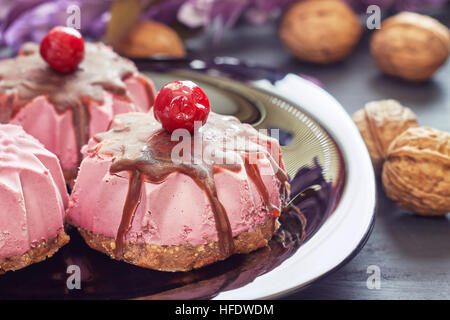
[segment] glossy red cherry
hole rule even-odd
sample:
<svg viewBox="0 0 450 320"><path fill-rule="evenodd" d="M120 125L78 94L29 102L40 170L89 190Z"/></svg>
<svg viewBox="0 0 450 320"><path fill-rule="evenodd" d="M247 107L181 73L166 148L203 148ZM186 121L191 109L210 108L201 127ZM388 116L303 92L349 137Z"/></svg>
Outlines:
<svg viewBox="0 0 450 320"><path fill-rule="evenodd" d="M203 125L205 124L210 111L210 104L208 98L201 88L192 81L175 81L167 84L161 89L154 103L154 113L155 117L167 131L172 132L177 129L186 129L192 133L194 130L194 122L198 121Z"/></svg>
<svg viewBox="0 0 450 320"><path fill-rule="evenodd" d="M40 53L43 58L53 69L63 73L67 73L75 71L84 57L84 39L78 31L72 28L59 26L51 29L43 39L40 45Z"/></svg>

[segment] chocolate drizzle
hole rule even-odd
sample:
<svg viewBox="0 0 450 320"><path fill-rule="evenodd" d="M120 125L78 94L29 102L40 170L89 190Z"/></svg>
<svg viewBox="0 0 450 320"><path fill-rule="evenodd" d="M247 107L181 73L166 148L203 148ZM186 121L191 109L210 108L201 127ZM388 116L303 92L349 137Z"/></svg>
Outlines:
<svg viewBox="0 0 450 320"><path fill-rule="evenodd" d="M123 251L126 234L132 223L134 214L140 200L143 182L162 183L172 173L177 172L187 175L205 192L210 203L214 216L222 259L234 254L234 245L232 232L226 211L219 199L214 180L214 174L222 170L240 171L243 163L245 170L257 189L267 210L271 212L274 217L278 217L282 209L271 203L269 193L263 181L257 164L251 161L263 157L269 158L273 169L279 179L282 198L281 205L285 202L287 176L267 150L267 145L271 146L272 140L268 137L261 135L250 126L241 124L236 118L211 113L207 122L199 131L202 136L200 141L201 151L212 150L211 154L202 153L201 161L195 161L194 155L198 147L195 135L190 143L191 147L190 161L174 162L172 158L172 151L181 141L173 141L171 134L161 128L160 124L155 120L152 113L147 114L131 113L117 116L115 127L108 132L96 135L94 139L99 143L88 151L92 155L108 155L114 157L110 170L113 175L127 170L130 174L130 181L128 195L125 203L116 241L115 258L123 259ZM228 152L238 157L232 161L226 161L223 157L219 157L219 152L222 156ZM229 141L234 141L231 149Z"/></svg>
<svg viewBox="0 0 450 320"><path fill-rule="evenodd" d="M117 234L117 239L124 239L127 232L132 222L133 215L130 213L134 213L140 203L141 192L142 188L142 176L140 172L136 170L131 174L130 178L128 194L125 202L123 211L129 214L123 214L122 217ZM118 241L116 249L116 255L122 255L123 249L123 241Z"/></svg>
<svg viewBox="0 0 450 320"><path fill-rule="evenodd" d="M8 123L12 117L28 103L39 96L45 96L59 114L69 109L73 111L73 120L78 150L88 142L90 117L88 105L91 100L102 103L104 96L104 89L125 100L130 101L124 80L139 73L132 62L122 58L107 47L101 44L85 43L85 58L74 73L62 74L51 69L39 54L39 45L27 42L22 48L18 56L13 59L7 59L0 62L0 96L7 95L0 100L0 123ZM83 158L80 153L79 162Z"/></svg>
<svg viewBox="0 0 450 320"><path fill-rule="evenodd" d="M248 156L244 156L244 162L246 171L251 180L253 181L257 188L259 193L262 197L264 202L274 217L278 217L280 213L280 208L279 208L270 203L270 196L268 191L264 184L257 165L250 162ZM285 181L280 180L281 184L283 185Z"/></svg>

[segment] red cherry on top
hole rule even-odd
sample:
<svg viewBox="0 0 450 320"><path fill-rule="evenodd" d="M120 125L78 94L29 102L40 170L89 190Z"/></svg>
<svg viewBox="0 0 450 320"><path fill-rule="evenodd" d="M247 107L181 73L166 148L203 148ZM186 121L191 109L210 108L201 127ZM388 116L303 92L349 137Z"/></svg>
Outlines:
<svg viewBox="0 0 450 320"><path fill-rule="evenodd" d="M63 73L69 73L75 71L84 57L84 39L78 31L72 28L67 27L57 26L50 30L43 39L40 45L40 53L43 58L53 69Z"/></svg>
<svg viewBox="0 0 450 320"><path fill-rule="evenodd" d="M200 121L202 126L205 124L210 111L210 104L208 98L202 89L192 81L174 81L165 85L160 91L154 103L154 114L156 119L161 123L163 128L172 133L175 129L186 129L192 133L194 130L194 121Z"/></svg>

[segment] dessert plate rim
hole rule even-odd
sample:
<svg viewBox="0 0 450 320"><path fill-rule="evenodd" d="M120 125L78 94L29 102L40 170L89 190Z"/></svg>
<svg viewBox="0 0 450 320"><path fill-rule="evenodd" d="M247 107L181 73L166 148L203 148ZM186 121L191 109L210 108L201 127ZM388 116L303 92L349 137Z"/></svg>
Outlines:
<svg viewBox="0 0 450 320"><path fill-rule="evenodd" d="M356 126L340 103L330 94L322 88L311 82L293 74L289 74L282 79L283 85L278 85L279 81L271 82L267 80L261 80L253 81L250 85L254 87L289 100L301 110L311 116L318 124L324 128L335 141L342 154L346 170L346 180L343 193L339 203L333 213L317 231L308 242L301 246L295 254L273 270L256 278L253 282L236 289L219 293L214 299L274 299L305 288L314 282L332 273L342 267L358 254L367 241L373 228L376 214L376 188L375 177L368 151ZM354 234L349 236L349 230L351 230Z"/></svg>

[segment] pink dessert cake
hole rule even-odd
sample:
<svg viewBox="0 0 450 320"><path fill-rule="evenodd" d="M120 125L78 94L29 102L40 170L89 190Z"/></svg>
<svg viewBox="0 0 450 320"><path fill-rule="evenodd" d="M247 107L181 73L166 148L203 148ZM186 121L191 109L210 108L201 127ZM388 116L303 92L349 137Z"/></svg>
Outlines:
<svg viewBox="0 0 450 320"><path fill-rule="evenodd" d="M21 127L13 125L0 125L0 201L1 205L0 216L0 274L12 270L17 270L50 257L61 247L69 241L69 237L65 234L63 224L65 216L65 208L68 202L68 196L62 171L57 157L46 149L33 137L25 133Z"/></svg>
<svg viewBox="0 0 450 320"><path fill-rule="evenodd" d="M0 123L8 123L20 125L30 134L39 140L45 147L59 158L67 183L72 183L82 158L80 151L92 136L107 129L114 115L134 111L146 112L153 104L155 90L152 82L140 73L132 62L119 56L108 47L99 43L85 43L84 58L74 72L64 73L53 70L40 55L39 44L24 44L17 57L0 61Z"/></svg>
<svg viewBox="0 0 450 320"><path fill-rule="evenodd" d="M154 111L147 113L133 113L117 115L111 129L92 138L85 150L86 157L81 164L80 171L71 196L67 213L70 223L77 227L89 246L108 255L112 258L147 268L165 271L186 271L222 260L236 253L247 253L267 245L277 228L277 218L285 206L290 190L281 156L278 141L261 134L249 125L240 123L236 118L210 113L205 125L200 129L202 150L209 150L215 157L204 158L200 164L178 163L172 160L171 153L178 142L172 141L170 132L166 131L155 118ZM237 159L231 164L222 164L214 158L219 154L225 155L226 159ZM232 148L228 146L228 141L238 141ZM253 161L249 161L252 155L258 155ZM277 156L272 156L274 149Z"/></svg>

